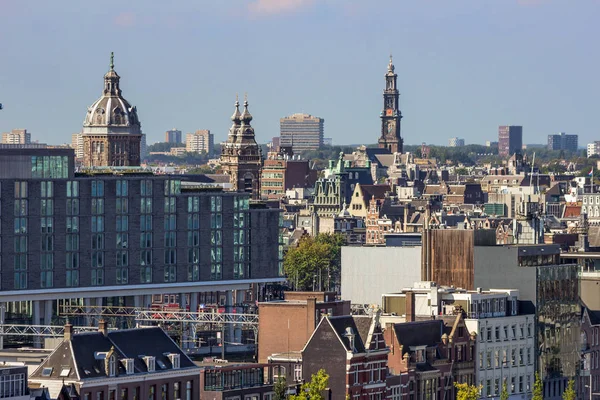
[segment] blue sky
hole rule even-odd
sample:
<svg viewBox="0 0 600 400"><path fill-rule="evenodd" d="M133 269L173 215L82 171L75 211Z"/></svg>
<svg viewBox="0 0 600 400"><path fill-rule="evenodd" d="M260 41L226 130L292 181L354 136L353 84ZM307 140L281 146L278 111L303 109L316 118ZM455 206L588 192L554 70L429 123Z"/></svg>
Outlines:
<svg viewBox="0 0 600 400"><path fill-rule="evenodd" d="M599 115L600 27L600 0L260 0L96 1L68 0L48 1L0 0L0 99L5 109L0 112L0 131L27 127L40 142L64 143L80 128L87 108L100 94L111 51L115 51L115 68L120 75L124 97L136 106L149 143L163 140L165 130L176 127L186 132L210 128L218 142L225 139L236 94L247 92L258 140L263 143L278 134L280 117L301 111L325 118L325 137L332 137L335 144L377 142L384 76L390 52L394 54L400 92L405 142L445 144L451 136L465 137L467 144L496 139L498 124L523 125L525 143L545 143L547 134L561 131L580 134L580 146L600 138Z"/></svg>

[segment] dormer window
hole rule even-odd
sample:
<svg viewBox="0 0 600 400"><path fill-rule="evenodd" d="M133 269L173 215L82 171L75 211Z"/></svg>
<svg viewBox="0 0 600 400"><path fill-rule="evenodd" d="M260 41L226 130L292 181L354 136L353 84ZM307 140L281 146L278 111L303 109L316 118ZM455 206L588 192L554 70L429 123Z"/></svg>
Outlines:
<svg viewBox="0 0 600 400"><path fill-rule="evenodd" d="M150 372L154 372L155 370L155 357L151 356L144 356L143 358L145 363L147 367L147 371Z"/></svg>
<svg viewBox="0 0 600 400"><path fill-rule="evenodd" d="M125 369L127 375L135 373L134 372L134 360L129 358L127 359L122 359Z"/></svg>
<svg viewBox="0 0 600 400"><path fill-rule="evenodd" d="M180 354L173 353L168 355L170 361L173 369L179 369L180 367Z"/></svg>
<svg viewBox="0 0 600 400"><path fill-rule="evenodd" d="M116 358L115 356L111 356L109 359L108 363L109 369L108 374L110 377L114 377L116 374Z"/></svg>

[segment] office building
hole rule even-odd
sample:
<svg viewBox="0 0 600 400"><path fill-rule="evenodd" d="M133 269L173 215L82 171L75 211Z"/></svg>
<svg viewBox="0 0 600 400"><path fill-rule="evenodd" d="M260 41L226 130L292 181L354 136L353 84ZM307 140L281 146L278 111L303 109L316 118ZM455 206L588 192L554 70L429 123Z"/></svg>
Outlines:
<svg viewBox="0 0 600 400"><path fill-rule="evenodd" d="M214 145L214 141L213 134L210 133L210 130L198 130L193 133L188 133L186 136L186 151L190 153L197 153L199 154L204 153L211 157Z"/></svg>
<svg viewBox="0 0 600 400"><path fill-rule="evenodd" d="M562 133L556 134L548 135L548 150L564 150L576 152L578 148L578 135Z"/></svg>
<svg viewBox="0 0 600 400"><path fill-rule="evenodd" d="M31 395L28 386L28 368L22 364L10 366L6 364L0 368L0 398L7 400L30 400L35 397Z"/></svg>
<svg viewBox="0 0 600 400"><path fill-rule="evenodd" d="M391 153L403 153L403 139L401 136L401 124L402 114L399 108L399 92L397 88L397 76L391 55L387 72L385 76L386 82L386 87L383 94L384 108L380 115L381 121L381 132L378 142L379 148L387 149Z"/></svg>
<svg viewBox="0 0 600 400"><path fill-rule="evenodd" d="M287 190L298 188L313 188L317 178L317 171L310 166L310 161L301 159L299 155L290 157L279 153L270 152L265 160L261 173L261 197L265 199L270 198L280 198L284 196Z"/></svg>
<svg viewBox="0 0 600 400"><path fill-rule="evenodd" d="M449 139L449 147L461 147L465 145L465 140L462 138L454 137Z"/></svg>
<svg viewBox="0 0 600 400"><path fill-rule="evenodd" d="M522 134L523 130L522 126L499 126L498 133L499 140L498 141L498 147L499 145L498 153L500 157L508 157L515 153L520 153L522 149L523 141L523 136Z"/></svg>
<svg viewBox="0 0 600 400"><path fill-rule="evenodd" d="M200 182L203 176L153 175L139 168L115 168L76 174L73 169L74 155L72 149L0 149L0 204L6 208L1 221L8 227L2 231L3 278L0 284L0 307L5 307L5 323L49 324L61 304L98 305L116 304L143 307L152 303L151 295L175 293L194 310L198 308L198 293L219 290L226 296L225 304L243 303L249 286L280 281L279 210L249 203L249 193L223 192L221 187Z"/></svg>
<svg viewBox="0 0 600 400"><path fill-rule="evenodd" d="M600 155L600 141L594 141L596 142L588 143L587 146L587 156L588 158L593 156L596 155Z"/></svg>
<svg viewBox="0 0 600 400"><path fill-rule="evenodd" d="M11 132L6 133L2 133L2 144L31 144L31 134L25 129L12 129Z"/></svg>
<svg viewBox="0 0 600 400"><path fill-rule="evenodd" d="M142 134L141 136L140 149L140 160L144 160L147 156L148 155L147 142L146 134Z"/></svg>
<svg viewBox="0 0 600 400"><path fill-rule="evenodd" d="M178 144L183 143L182 131L175 128L172 129L165 132L165 142L170 143Z"/></svg>
<svg viewBox="0 0 600 400"><path fill-rule="evenodd" d="M80 133L74 133L76 134L72 134L72 138L71 147L75 152L75 158L78 160L83 160L84 152L84 144L83 135Z"/></svg>
<svg viewBox="0 0 600 400"><path fill-rule="evenodd" d="M323 145L324 125L324 119L310 115L299 113L280 119L280 147L291 147L294 154L304 151L317 150Z"/></svg>
<svg viewBox="0 0 600 400"><path fill-rule="evenodd" d="M91 167L140 166L141 125L137 113L137 109L122 97L122 92L120 88L120 77L114 69L113 55L111 52L110 70L104 75L104 87L101 97L88 108L82 131L84 144L83 167Z"/></svg>

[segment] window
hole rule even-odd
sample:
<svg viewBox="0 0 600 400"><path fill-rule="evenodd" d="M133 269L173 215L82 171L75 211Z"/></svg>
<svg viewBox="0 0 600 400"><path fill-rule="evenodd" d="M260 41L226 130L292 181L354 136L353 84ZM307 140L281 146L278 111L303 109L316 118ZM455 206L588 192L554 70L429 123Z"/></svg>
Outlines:
<svg viewBox="0 0 600 400"><path fill-rule="evenodd" d="M116 358L114 355L110 357L109 362L109 375L110 377L114 377L116 374Z"/></svg>
<svg viewBox="0 0 600 400"><path fill-rule="evenodd" d="M302 364L295 364L294 367L294 380L298 382L302 381Z"/></svg>
<svg viewBox="0 0 600 400"><path fill-rule="evenodd" d="M168 400L168 384L163 384L161 387L161 399L164 400Z"/></svg>
<svg viewBox="0 0 600 400"><path fill-rule="evenodd" d="M486 365L487 368L492 368L492 355L491 350L488 350L486 360L487 360Z"/></svg>
<svg viewBox="0 0 600 400"><path fill-rule="evenodd" d="M155 358L152 356L147 356L143 358L146 364L148 372L154 372L155 370Z"/></svg>
<svg viewBox="0 0 600 400"><path fill-rule="evenodd" d="M128 395L128 387L127 389L126 387L121 389L121 394L120 399L123 400L129 400Z"/></svg>
<svg viewBox="0 0 600 400"><path fill-rule="evenodd" d="M173 385L173 396L175 400L179 400L180 398L180 383L178 382L174 382Z"/></svg>
<svg viewBox="0 0 600 400"><path fill-rule="evenodd" d="M187 381L186 384L186 400L192 400L193 382L191 381Z"/></svg>
<svg viewBox="0 0 600 400"><path fill-rule="evenodd" d="M172 353L174 354L169 354L169 358L171 362L173 370L174 369L179 369L180 367L180 355L178 354Z"/></svg>
<svg viewBox="0 0 600 400"><path fill-rule="evenodd" d="M148 400L156 400L156 385L152 385L149 387L148 394Z"/></svg>
<svg viewBox="0 0 600 400"><path fill-rule="evenodd" d="M91 189L91 193L92 197L103 197L104 195L104 181L95 180L91 182L92 186Z"/></svg>

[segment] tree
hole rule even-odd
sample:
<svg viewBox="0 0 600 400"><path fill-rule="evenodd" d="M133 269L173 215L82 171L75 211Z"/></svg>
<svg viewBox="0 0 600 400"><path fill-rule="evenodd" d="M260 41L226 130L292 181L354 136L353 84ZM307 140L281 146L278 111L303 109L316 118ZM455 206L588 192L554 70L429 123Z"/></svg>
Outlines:
<svg viewBox="0 0 600 400"><path fill-rule="evenodd" d="M306 383L302 385L300 390L298 394L290 396L290 400L324 400L323 392L328 388L329 380L329 376L324 369L320 369L317 373L311 376L311 381Z"/></svg>
<svg viewBox="0 0 600 400"><path fill-rule="evenodd" d="M480 396L481 386L478 387L473 385L469 385L468 383L461 383L455 382L454 384L457 390L456 400L478 400Z"/></svg>
<svg viewBox="0 0 600 400"><path fill-rule="evenodd" d="M536 371L535 377L532 400L543 400L543 384L540 377L538 373Z"/></svg>
<svg viewBox="0 0 600 400"><path fill-rule="evenodd" d="M274 394L274 400L284 400L286 397L287 387L286 380L284 376L280 376L274 384L273 388Z"/></svg>
<svg viewBox="0 0 600 400"><path fill-rule="evenodd" d="M344 243L343 235L335 234L319 234L315 237L309 236L303 237L299 242L298 246L289 249L284 258L284 270L289 280L294 286L295 290L331 290L332 286L335 287L339 273L341 260L341 247Z"/></svg>
<svg viewBox="0 0 600 400"><path fill-rule="evenodd" d="M568 385L564 392L563 391L562 399L565 400L575 400L577 395L574 388L574 380L573 379L569 380Z"/></svg>
<svg viewBox="0 0 600 400"><path fill-rule="evenodd" d="M500 400L508 400L509 398L509 394L507 389L507 385L506 381L504 381L502 387L502 389L500 395Z"/></svg>

